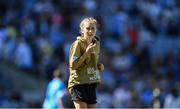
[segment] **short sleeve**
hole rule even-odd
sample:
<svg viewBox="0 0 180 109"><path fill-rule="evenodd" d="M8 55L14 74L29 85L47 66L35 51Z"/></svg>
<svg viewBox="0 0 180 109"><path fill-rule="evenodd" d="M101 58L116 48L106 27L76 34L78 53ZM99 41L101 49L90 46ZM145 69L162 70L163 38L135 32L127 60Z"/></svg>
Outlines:
<svg viewBox="0 0 180 109"><path fill-rule="evenodd" d="M70 49L70 55L69 60L70 66L71 68L73 64L75 64L80 57L81 55L80 51L81 47L80 49L80 45L79 41L75 41L72 45Z"/></svg>

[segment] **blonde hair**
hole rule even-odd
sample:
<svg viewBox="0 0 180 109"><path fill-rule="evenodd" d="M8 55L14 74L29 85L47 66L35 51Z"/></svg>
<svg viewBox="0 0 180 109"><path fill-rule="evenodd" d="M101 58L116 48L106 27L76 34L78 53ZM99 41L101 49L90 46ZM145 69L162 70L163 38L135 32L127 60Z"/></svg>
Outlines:
<svg viewBox="0 0 180 109"><path fill-rule="evenodd" d="M83 29L85 22L89 22L97 26L97 20L92 17L87 17L89 18L85 18L81 21L80 26L80 34L82 29Z"/></svg>

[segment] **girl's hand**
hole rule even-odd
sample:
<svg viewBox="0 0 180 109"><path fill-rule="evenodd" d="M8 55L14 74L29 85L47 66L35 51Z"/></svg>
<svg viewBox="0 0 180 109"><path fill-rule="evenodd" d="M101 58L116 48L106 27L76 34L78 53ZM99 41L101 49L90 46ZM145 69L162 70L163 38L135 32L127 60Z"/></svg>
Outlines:
<svg viewBox="0 0 180 109"><path fill-rule="evenodd" d="M93 48L96 46L96 42L95 44L91 43L87 46L87 47L85 52L89 54L89 53L93 52Z"/></svg>
<svg viewBox="0 0 180 109"><path fill-rule="evenodd" d="M104 65L100 63L100 64L97 65L98 70L101 72L104 70Z"/></svg>

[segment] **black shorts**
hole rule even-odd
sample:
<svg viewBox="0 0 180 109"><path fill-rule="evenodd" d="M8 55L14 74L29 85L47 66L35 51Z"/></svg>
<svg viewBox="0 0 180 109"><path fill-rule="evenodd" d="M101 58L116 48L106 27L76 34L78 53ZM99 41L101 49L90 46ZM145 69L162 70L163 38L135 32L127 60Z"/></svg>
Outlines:
<svg viewBox="0 0 180 109"><path fill-rule="evenodd" d="M97 100L96 95L96 90L97 84L95 83L91 84L85 84L73 86L73 87L70 93L71 95L72 100L74 101L79 100L88 104L95 104L97 103L96 98Z"/></svg>

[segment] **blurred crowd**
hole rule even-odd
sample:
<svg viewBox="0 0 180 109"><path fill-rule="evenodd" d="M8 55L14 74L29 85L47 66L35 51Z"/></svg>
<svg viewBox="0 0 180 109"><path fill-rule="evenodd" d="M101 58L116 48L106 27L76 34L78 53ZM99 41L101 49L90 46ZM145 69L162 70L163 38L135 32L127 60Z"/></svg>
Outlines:
<svg viewBox="0 0 180 109"><path fill-rule="evenodd" d="M91 16L97 19L99 23L97 36L101 39L101 61L105 66L105 71L101 73L102 83L98 89L98 107L106 108L145 107L152 107L155 100L153 99L158 98L161 107L180 107L180 56L180 20L180 4L179 0L95 0L0 0L0 61L4 60L10 62L22 70L48 80L52 79L52 73L55 68L59 67L65 75L64 80L67 85L68 75L69 77L68 62L68 55L71 44L79 33L79 23L84 17ZM155 88L159 90L159 94L156 98L154 92ZM3 100L0 98L0 106Z"/></svg>

